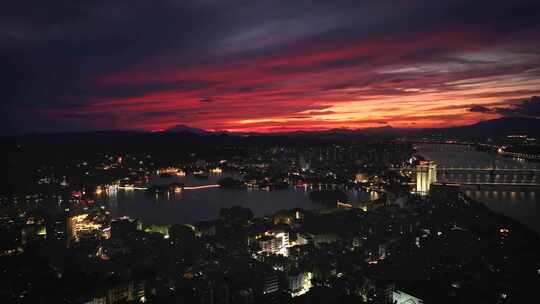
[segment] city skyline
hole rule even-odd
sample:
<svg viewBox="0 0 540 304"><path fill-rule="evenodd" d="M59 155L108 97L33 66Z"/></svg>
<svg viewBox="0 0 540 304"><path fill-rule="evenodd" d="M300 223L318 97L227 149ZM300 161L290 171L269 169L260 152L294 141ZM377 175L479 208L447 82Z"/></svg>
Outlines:
<svg viewBox="0 0 540 304"><path fill-rule="evenodd" d="M540 27L539 4L534 1L478 1L474 3L463 1L410 1L366 3L355 1L303 1L290 4L268 1L241 3L206 1L161 1L152 4L127 2L57 5L50 14L43 14L48 5L25 0L3 11L1 20L2 70L0 74L6 93L2 106L4 134L105 130L129 130L162 131L181 125L213 131L220 130L236 132L280 132L342 128L358 129L389 126L397 128L426 128L459 126L507 116L540 117L540 56L537 38Z"/></svg>
<svg viewBox="0 0 540 304"><path fill-rule="evenodd" d="M380 0L376 1L346 0L134 0L54 1L18 0L0 9L0 147L5 177L0 185L0 304L53 303L86 304L320 304L527 303L536 298L540 277L540 5L538 0Z"/></svg>

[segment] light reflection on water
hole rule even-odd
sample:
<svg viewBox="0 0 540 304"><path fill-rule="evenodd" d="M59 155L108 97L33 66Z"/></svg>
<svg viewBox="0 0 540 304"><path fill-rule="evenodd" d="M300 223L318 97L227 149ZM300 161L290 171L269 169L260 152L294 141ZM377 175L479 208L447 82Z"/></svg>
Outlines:
<svg viewBox="0 0 540 304"><path fill-rule="evenodd" d="M540 196L540 189L523 191L499 190L495 189L493 190L480 190L476 191L466 190L465 194L475 200L483 203L489 208L496 212L501 213L517 220L526 225L540 234L540 204L538 200ZM449 167L470 167L475 168L490 167L494 164L499 168L509 168L540 169L540 163L536 163L504 157L488 153L475 151L467 147L453 146L448 149L443 145L436 145L441 147L434 147L434 145L422 144L417 147L419 152L426 157L437 162L438 166Z"/></svg>
<svg viewBox="0 0 540 304"><path fill-rule="evenodd" d="M497 168L512 169L524 168L527 169L540 169L540 163L521 160L501 156L495 153L491 153L476 151L471 147L467 146L455 145L433 144L420 144L415 146L420 154L431 160L435 160L439 166L446 167L480 168L491 168L494 164Z"/></svg>
<svg viewBox="0 0 540 304"><path fill-rule="evenodd" d="M504 214L521 222L534 230L540 234L540 206L538 200L539 191L466 191L465 194L475 200L483 203L496 212Z"/></svg>
<svg viewBox="0 0 540 304"><path fill-rule="evenodd" d="M290 187L283 190L268 191L249 189L241 190L213 188L198 190L185 190L179 193L157 195L153 194L148 194L143 191L120 191L115 195L102 195L97 199L98 203L106 205L113 216L128 216L141 219L144 223L155 224L194 223L198 221L211 220L218 218L220 209L238 205L250 208L256 216L271 215L282 209L302 208L306 210L324 208L321 204L309 200L309 193L311 189L304 187ZM157 177L153 178L151 182L157 184L180 182L188 186L215 184L222 177L227 175L211 175L206 179L195 178L189 175L184 177L161 178ZM360 191L349 191L348 195L354 206L370 198L370 194Z"/></svg>

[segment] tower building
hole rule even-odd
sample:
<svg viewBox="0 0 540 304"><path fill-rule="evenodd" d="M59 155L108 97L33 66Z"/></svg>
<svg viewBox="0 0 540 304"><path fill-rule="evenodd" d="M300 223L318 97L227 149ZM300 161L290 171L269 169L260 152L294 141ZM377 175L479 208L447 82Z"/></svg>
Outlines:
<svg viewBox="0 0 540 304"><path fill-rule="evenodd" d="M436 173L436 163L433 161L420 161L416 168L416 190L417 194L424 196L428 194L430 189L431 184L437 182Z"/></svg>

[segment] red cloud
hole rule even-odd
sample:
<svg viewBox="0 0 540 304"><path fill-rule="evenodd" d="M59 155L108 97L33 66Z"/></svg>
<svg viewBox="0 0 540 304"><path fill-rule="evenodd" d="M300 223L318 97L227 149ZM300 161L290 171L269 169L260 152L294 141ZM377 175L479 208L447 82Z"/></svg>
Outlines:
<svg viewBox="0 0 540 304"><path fill-rule="evenodd" d="M164 65L165 59L158 60L159 69L153 66L157 62L141 63L128 71L101 77L94 82L94 88L121 88L125 86L156 87L141 94L127 97L101 96L96 100L74 108L48 111L52 115L68 114L93 119L101 114L118 118L116 123L130 129L163 130L178 124L185 124L203 129L241 131L277 131L342 127L357 128L377 126L380 121L389 121L392 126L408 127L436 127L470 123L497 116L496 112L468 111L471 106L492 103L500 96L516 98L539 93L539 71L530 71L530 64L539 62L536 55L511 63L505 62L503 49L510 41L495 41L490 32L456 29L452 31L436 31L358 40L331 45L322 42L302 45L288 50L245 58L230 58L221 62L185 68ZM472 59L483 54L494 61L484 62ZM166 88L159 88L162 83L169 84Z"/></svg>

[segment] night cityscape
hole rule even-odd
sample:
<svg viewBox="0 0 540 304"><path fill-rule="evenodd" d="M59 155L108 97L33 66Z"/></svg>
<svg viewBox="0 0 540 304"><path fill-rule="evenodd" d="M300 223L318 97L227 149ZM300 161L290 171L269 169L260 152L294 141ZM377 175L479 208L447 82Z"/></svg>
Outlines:
<svg viewBox="0 0 540 304"><path fill-rule="evenodd" d="M5 171L0 187L0 303L131 304L263 304L358 303L379 304L480 303L537 303L540 280L540 45L540 3L536 1L423 1L229 1L193 0L48 2L24 0L5 5L0 11L0 78L2 86L0 133L1 166Z"/></svg>

